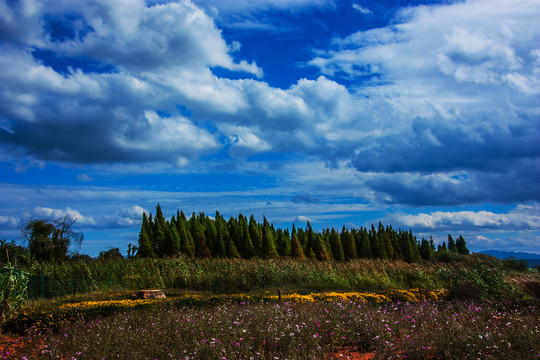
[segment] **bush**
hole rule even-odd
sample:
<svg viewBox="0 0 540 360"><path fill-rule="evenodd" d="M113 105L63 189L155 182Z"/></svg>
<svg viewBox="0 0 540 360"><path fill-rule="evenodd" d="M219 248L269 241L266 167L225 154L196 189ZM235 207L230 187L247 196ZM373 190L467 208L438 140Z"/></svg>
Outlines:
<svg viewBox="0 0 540 360"><path fill-rule="evenodd" d="M461 300L479 300L482 295L482 291L480 287L476 284L471 282L464 283L459 283L451 286L448 291L448 298L452 300L454 299Z"/></svg>
<svg viewBox="0 0 540 360"><path fill-rule="evenodd" d="M503 260L503 265L505 269L519 271L527 271L528 269L528 265L525 259L517 259L513 257L511 257Z"/></svg>
<svg viewBox="0 0 540 360"><path fill-rule="evenodd" d="M26 299L26 292L28 281L28 276L21 271L16 269L9 263L7 267L0 269L0 324L4 319L7 314L13 314L22 304Z"/></svg>

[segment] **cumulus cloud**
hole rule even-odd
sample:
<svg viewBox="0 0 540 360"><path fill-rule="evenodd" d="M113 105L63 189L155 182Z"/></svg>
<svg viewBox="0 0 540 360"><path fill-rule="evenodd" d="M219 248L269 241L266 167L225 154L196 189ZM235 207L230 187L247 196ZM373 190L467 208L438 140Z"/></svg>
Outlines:
<svg viewBox="0 0 540 360"><path fill-rule="evenodd" d="M64 209L57 209L38 206L34 208L34 212L38 217L42 217L47 219L56 220L60 220L67 216L68 217L76 221L78 225L91 225L95 224L94 219L90 216L83 216L80 212L69 207L67 207Z"/></svg>
<svg viewBox="0 0 540 360"><path fill-rule="evenodd" d="M5 69L0 76L1 117L0 140L6 152L27 154L40 159L81 163L104 162L126 162L175 161L180 157L190 159L216 150L218 143L204 127L185 118L162 114L177 113L176 104L205 107L212 102L217 110L236 112L244 106L243 96L231 84L216 78L209 69L216 67L262 76L261 68L245 60L235 62L229 53L231 49L210 17L194 5L186 1L147 6L142 1L126 4L119 2L56 2L46 7L33 2L9 3L1 1L5 11L0 19L0 27L4 41L1 47L0 66ZM92 61L109 71L91 71L86 67ZM19 32L19 23L33 24L26 32ZM88 59L86 66L76 60L82 57ZM67 63L67 68L57 68L58 63ZM236 103L230 100L235 96L239 99ZM57 34L59 26L65 33Z"/></svg>
<svg viewBox="0 0 540 360"><path fill-rule="evenodd" d="M4 154L29 162L46 161L92 164L114 171L165 172L181 169L197 171L206 166L198 162L202 156L225 152L236 161L261 152L295 154L299 157L313 157L332 170L322 172L331 186L346 188L361 198L385 204L428 205L474 204L489 201L509 203L538 200L540 154L537 99L539 92L540 54L535 14L540 11L538 1L527 0L514 4L503 1L470 1L404 8L389 26L356 33L334 40L332 49L315 50L309 65L319 68L321 75L311 79L299 79L287 89L277 89L262 80L265 72L252 60L236 58L242 42L226 43L218 24L252 19L253 15L276 10L331 6L333 2L296 0L282 1L199 1L167 2L112 2L59 1L50 3L0 1L0 69L0 95L0 145ZM215 76L216 67L238 72L236 79ZM370 10L355 4L356 11L366 13ZM89 59L83 66L76 60L82 58Z"/></svg>
<svg viewBox="0 0 540 360"><path fill-rule="evenodd" d="M408 7L399 13L394 25L355 33L345 38L335 40L333 49L320 51L309 63L328 77L352 81L351 93L363 99L374 119L368 123L379 130L356 144L350 163L358 170L365 173L378 172L380 176L370 176L367 184L376 191L383 193L385 201L418 205L477 203L485 201L500 201L504 202L538 200L538 195L529 190L540 187L538 172L540 154L537 99L540 93L538 77L539 67L537 39L540 35L533 10L540 11L540 2L528 1L512 4L505 1L490 1L478 0L431 6ZM459 170L466 174L466 181L456 181L450 177Z"/></svg>
<svg viewBox="0 0 540 360"><path fill-rule="evenodd" d="M80 212L69 207L62 209L58 209L46 207L35 207L33 211L36 216L50 220L61 220L67 216L76 221L77 226L87 229L110 229L127 228L137 226L141 224L143 212L150 213L142 207L137 205L133 205L128 207L124 207L117 211L110 213L92 215L84 215ZM15 217L7 216L5 221L19 223ZM0 222L2 221L2 217L0 217Z"/></svg>
<svg viewBox="0 0 540 360"><path fill-rule="evenodd" d="M101 228L121 228L138 226L141 224L143 212L150 213L140 206L134 205L129 207L123 208L113 214L108 214L103 217L96 225Z"/></svg>
<svg viewBox="0 0 540 360"><path fill-rule="evenodd" d="M451 230L473 230L488 229L493 231L510 230L514 231L529 230L540 230L540 207L538 203L530 205L520 204L508 213L495 213L487 211L464 211L452 212L438 211L431 213L407 214L395 214L387 219L392 223L401 224L402 226L417 229L421 231L430 230L435 230L444 231L444 229Z"/></svg>
<svg viewBox="0 0 540 360"><path fill-rule="evenodd" d="M309 218L305 216L301 215L300 215L296 217L294 221L297 223L305 223L309 221L310 222L312 222L313 221Z"/></svg>

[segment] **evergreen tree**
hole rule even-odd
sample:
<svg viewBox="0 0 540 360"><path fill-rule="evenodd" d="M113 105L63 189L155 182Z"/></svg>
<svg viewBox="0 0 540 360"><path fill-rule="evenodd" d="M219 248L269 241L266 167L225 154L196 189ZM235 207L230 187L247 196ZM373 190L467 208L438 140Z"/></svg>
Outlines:
<svg viewBox="0 0 540 360"><path fill-rule="evenodd" d="M226 248L223 236L223 230L218 230L218 227L220 227L220 219L219 214L220 213L216 212L216 217L214 221L207 217L205 219L206 226L205 227L205 235L207 242L207 244L211 243L212 245L211 249L213 257L226 257Z"/></svg>
<svg viewBox="0 0 540 360"><path fill-rule="evenodd" d="M180 252L181 242L179 235L177 231L176 226L171 225L167 227L165 235L165 239L163 248L162 253L163 256L172 256L176 255Z"/></svg>
<svg viewBox="0 0 540 360"><path fill-rule="evenodd" d="M197 218L194 213L190 220L190 224L191 232L195 246L195 256L203 258L211 257L211 253L207 245L205 236L204 231Z"/></svg>
<svg viewBox="0 0 540 360"><path fill-rule="evenodd" d="M241 256L237 249L235 244L232 238L228 238L225 245L226 247L226 256L229 258L241 258Z"/></svg>
<svg viewBox="0 0 540 360"><path fill-rule="evenodd" d="M242 216L239 220L240 230L240 252L243 258L249 259L256 255L255 249L250 235L249 226L248 222L246 217Z"/></svg>
<svg viewBox="0 0 540 360"><path fill-rule="evenodd" d="M263 237L262 242L262 257L266 259L273 258L278 258L279 256L275 244L271 227L266 218L264 216L263 221L263 229L262 233Z"/></svg>
<svg viewBox="0 0 540 360"><path fill-rule="evenodd" d="M311 252L313 252L312 256L316 256L315 251L314 245L315 239L315 233L309 221L307 221L307 225L305 233L305 237L304 252L305 254L309 254L311 249Z"/></svg>
<svg viewBox="0 0 540 360"><path fill-rule="evenodd" d="M447 247L446 242L443 241L442 245L438 245L437 251L440 252L448 251Z"/></svg>
<svg viewBox="0 0 540 360"><path fill-rule="evenodd" d="M146 227L143 225L139 234L138 245L139 243L138 248L136 256L139 257L143 258L148 257L155 257L156 255L152 246L151 247L150 239L148 235ZM143 214L143 224L146 217L144 213Z"/></svg>
<svg viewBox="0 0 540 360"><path fill-rule="evenodd" d="M469 251L466 245L466 243L463 237L461 235L457 238L456 243L456 248L458 253L462 255L466 255L469 254Z"/></svg>
<svg viewBox="0 0 540 360"><path fill-rule="evenodd" d="M355 240L359 259L360 258L371 258L372 256L369 235L366 228L361 227L361 229L356 233Z"/></svg>
<svg viewBox="0 0 540 360"><path fill-rule="evenodd" d="M194 242L190 234L187 230L184 222L182 221L184 224L180 226L180 230L177 229L177 232L179 232L180 246L180 252L185 255L189 257L193 257L195 254L195 249Z"/></svg>
<svg viewBox="0 0 540 360"><path fill-rule="evenodd" d="M284 232L284 230L278 228L277 232L276 245L278 253L280 257L289 257L291 254L291 245L290 236L287 228Z"/></svg>
<svg viewBox="0 0 540 360"><path fill-rule="evenodd" d="M249 233L255 252L256 256L262 257L262 241L263 243L262 235L261 231L257 222L254 217L254 215L250 215L249 226Z"/></svg>
<svg viewBox="0 0 540 360"><path fill-rule="evenodd" d="M433 238L432 237L431 235L430 237L430 242L429 240L431 250L433 254L434 254L436 250Z"/></svg>
<svg viewBox="0 0 540 360"><path fill-rule="evenodd" d="M301 245L296 232L297 231L293 231L292 235L291 244L291 257L295 258L296 259L304 259L305 257L302 246ZM293 229L294 230L294 226Z"/></svg>
<svg viewBox="0 0 540 360"><path fill-rule="evenodd" d="M453 238L449 233L448 236L448 250L453 252L457 252L456 244Z"/></svg>
<svg viewBox="0 0 540 360"><path fill-rule="evenodd" d="M326 261L331 259L330 255L325 245L325 243L322 235L318 233L317 232L314 239L312 248L310 248L310 250L315 258L321 261Z"/></svg>
<svg viewBox="0 0 540 360"><path fill-rule="evenodd" d="M154 220L154 238L153 245L155 253L159 257L163 257L165 254L165 247L167 227L167 222L162 212L159 202L156 207L156 214Z"/></svg>
<svg viewBox="0 0 540 360"><path fill-rule="evenodd" d="M379 223L379 235L382 248L383 246L384 248L384 252L385 258L389 259L393 259L394 257L394 251L391 242L389 232L387 229L386 230L380 221Z"/></svg>
<svg viewBox="0 0 540 360"><path fill-rule="evenodd" d="M423 259L427 261L431 260L434 256L434 254L430 244L427 240L423 238L421 242L420 249L420 254L422 258Z"/></svg>
<svg viewBox="0 0 540 360"><path fill-rule="evenodd" d="M342 231L341 237L344 252L345 260L349 260L356 259L357 257L357 251L355 239L353 233L348 231Z"/></svg>
<svg viewBox="0 0 540 360"><path fill-rule="evenodd" d="M410 263L415 261L416 257L415 248L417 251L417 248L414 240L409 232L401 231L399 235L399 243L402 255L403 255L403 260Z"/></svg>
<svg viewBox="0 0 540 360"><path fill-rule="evenodd" d="M333 229L332 229L330 233L330 245L333 259L337 261L344 261L345 259L344 251L342 245L341 240L338 233Z"/></svg>

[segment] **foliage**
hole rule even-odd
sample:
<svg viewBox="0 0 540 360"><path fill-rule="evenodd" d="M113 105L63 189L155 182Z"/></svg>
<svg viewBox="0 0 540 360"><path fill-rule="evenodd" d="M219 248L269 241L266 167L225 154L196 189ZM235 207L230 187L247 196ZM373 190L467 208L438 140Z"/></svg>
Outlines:
<svg viewBox="0 0 540 360"><path fill-rule="evenodd" d="M31 279L29 297L41 296L40 286L44 285L44 295L50 297L101 290L116 290L149 288L184 289L222 293L235 293L262 290L273 288L320 291L368 291L394 289L408 290L412 288L439 289L472 282L480 291L480 297L494 299L519 297L524 295L523 287L510 281L516 273L505 269L501 260L488 256L473 254L459 263L445 263L431 262L422 264L372 259L360 259L343 262L326 262L303 260L281 259L268 260L262 259L200 259L185 257L162 259L151 258L86 260L64 262L59 264L36 263L35 267L25 270L31 274L40 275ZM529 280L539 280L539 273L531 270Z"/></svg>
<svg viewBox="0 0 540 360"><path fill-rule="evenodd" d="M15 267L8 262L7 266L0 269L0 323L2 323L6 315L13 314L23 303L26 299L26 289L28 281L28 278L26 274L19 270L15 269Z"/></svg>
<svg viewBox="0 0 540 360"><path fill-rule="evenodd" d="M60 262L67 259L69 249L72 245L79 246L82 242L84 237L82 233L74 230L73 226L76 221L67 215L62 219L52 222L42 219L32 219L27 221L21 226L21 230L28 243L28 249L33 258L38 261L51 262Z"/></svg>
<svg viewBox="0 0 540 360"><path fill-rule="evenodd" d="M527 271L528 269L528 265L525 259L516 259L515 257L511 257L503 260L503 264L506 269L508 269L518 271Z"/></svg>
<svg viewBox="0 0 540 360"><path fill-rule="evenodd" d="M98 259L123 259L123 256L120 251L119 248L112 248L106 251L101 251L98 257Z"/></svg>
<svg viewBox="0 0 540 360"><path fill-rule="evenodd" d="M28 266L31 262L31 256L27 249L20 245L17 245L14 241L0 240L0 265L7 265L9 261L15 266Z"/></svg>
<svg viewBox="0 0 540 360"><path fill-rule="evenodd" d="M161 208L158 203L155 216L143 214L137 254L138 257L169 257L181 255L191 257L195 256L201 258L218 257L239 258L249 259L255 257L267 259L286 258L312 258L321 261L333 260L342 262L358 258L372 258L394 260L403 260L410 263L432 260L437 255L433 241L419 240L409 231L395 230L390 226L386 227L379 223L377 229L373 224L369 230L365 228L347 230L344 226L341 234L334 229L325 229L320 233L313 230L308 220L306 229L298 228L294 225L291 233L287 230L277 229L264 218L262 224L257 222L252 214L248 220L241 213L237 218L231 217L228 222L217 212L215 218L211 219L202 212L198 214L193 213L188 221L180 210L169 221L165 219ZM441 250L440 258L444 261L455 261L469 253L465 241L460 234L456 242L449 234L449 250L444 246Z"/></svg>

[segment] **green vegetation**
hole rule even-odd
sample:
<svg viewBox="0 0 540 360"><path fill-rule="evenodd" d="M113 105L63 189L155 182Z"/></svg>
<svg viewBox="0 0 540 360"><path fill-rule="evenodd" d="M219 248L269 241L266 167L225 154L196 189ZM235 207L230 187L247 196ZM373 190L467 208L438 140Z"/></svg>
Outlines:
<svg viewBox="0 0 540 360"><path fill-rule="evenodd" d="M22 269L31 274L28 294L30 298L53 297L102 290L131 290L147 288L182 289L223 293L239 293L278 288L296 290L321 291L362 291L417 288L432 289L449 289L461 286L474 287L478 297L496 299L521 297L527 295L522 284L536 282L539 274L535 270L519 271L505 267L504 262L487 255L473 254L459 258L459 262L437 262L411 263L374 259L359 259L341 262L282 259L202 259L183 257L161 259L153 258L122 259L118 258L80 259L58 263L34 263ZM517 278L528 279L518 282L510 281Z"/></svg>
<svg viewBox="0 0 540 360"><path fill-rule="evenodd" d="M82 240L82 234L70 232L72 223L50 223L33 220L25 228L29 246L25 248L5 241L0 242L0 261L6 268L1 274L2 293L3 311L9 318L2 324L3 330L26 335L15 357L36 359L65 358L90 359L96 358L143 359L147 358L290 359L322 359L345 354L349 351L372 352L376 358L386 359L398 354L412 358L489 358L494 354L508 358L537 358L540 329L538 303L540 284L539 273L512 259L503 261L488 255L470 254L462 236L451 237L436 249L432 239L418 241L412 233L380 225L369 228L314 231L308 221L306 228L277 229L264 218L262 223L242 215L226 221L218 212L213 220L202 213L187 218L180 211L167 222L158 204L155 215L143 216L138 246L129 246L126 259L117 248L101 252L97 258L67 253L66 242ZM158 300L131 300L130 295L135 289L158 288L166 290L167 298Z"/></svg>
<svg viewBox="0 0 540 360"><path fill-rule="evenodd" d="M469 254L464 238L460 235L455 242L451 235L448 236L448 247L445 242L436 251L433 239L420 241L409 231L395 230L390 226L384 226L380 222L377 229L373 224L371 228L349 229L343 227L341 233L333 229L325 229L320 233L313 230L308 220L306 229L293 227L291 232L287 229L277 229L264 218L262 224L257 222L253 215L248 219L241 214L237 218L231 217L228 221L217 211L213 220L203 213L193 214L188 220L183 212L178 210L176 215L171 217L170 221L166 220L158 203L155 216L144 213L138 241L137 257L157 257L161 258L182 255L189 257L212 258L260 258L265 259L288 258L300 259L307 258L323 261L329 260L340 261L359 259L401 260L409 263L414 262L428 261L436 257L452 260L460 255Z"/></svg>

